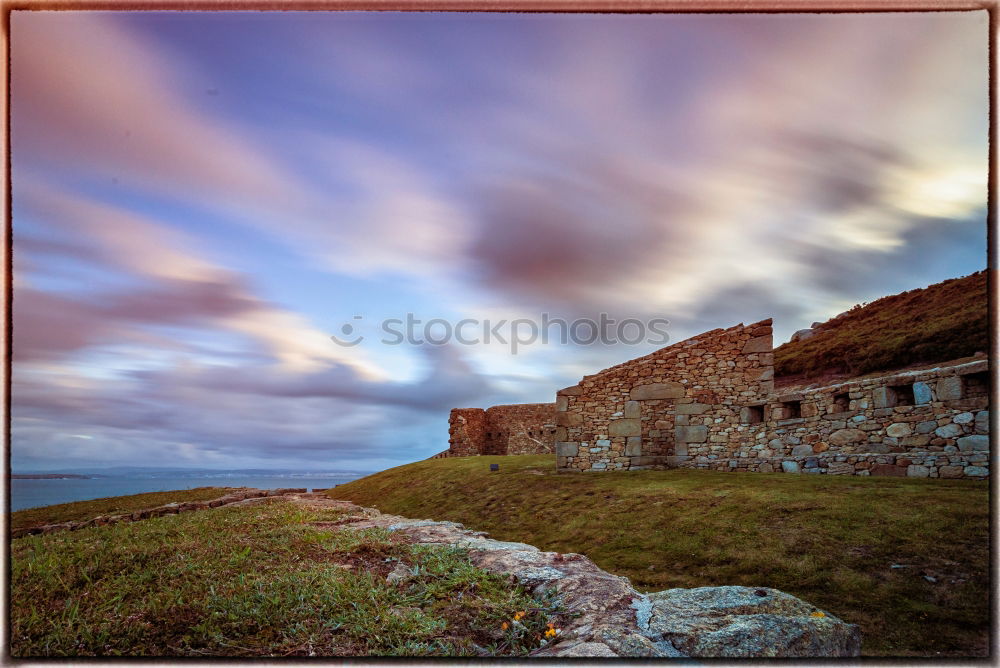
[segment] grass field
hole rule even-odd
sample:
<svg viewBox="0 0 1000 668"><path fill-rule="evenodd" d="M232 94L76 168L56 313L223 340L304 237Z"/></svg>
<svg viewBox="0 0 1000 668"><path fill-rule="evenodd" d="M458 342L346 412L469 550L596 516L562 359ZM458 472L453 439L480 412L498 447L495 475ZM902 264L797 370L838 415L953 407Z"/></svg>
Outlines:
<svg viewBox="0 0 1000 668"><path fill-rule="evenodd" d="M246 507L228 507L18 539L11 547L10 640L13 657L99 656L362 656L521 655L536 647L549 619L559 620L556 606L531 599L520 587L511 587L505 578L474 568L463 550L410 545L382 529L333 532L311 523L337 520L339 512L305 510L285 501ZM402 563L408 575L401 583L388 583L385 576ZM520 610L527 614L505 631L501 625Z"/></svg>
<svg viewBox="0 0 1000 668"><path fill-rule="evenodd" d="M501 539L523 541L547 550L584 553L607 571L628 577L642 590L720 585L770 586L790 593L863 627L863 654L882 656L985 656L988 651L989 613L989 484L975 481L729 473L683 470L596 474L555 474L553 456L451 458L423 461L389 470L336 487L328 495L409 517L459 521ZM500 473L489 473L489 463L500 463Z"/></svg>
<svg viewBox="0 0 1000 668"><path fill-rule="evenodd" d="M231 488L209 487L200 487L191 489L145 493L127 496L109 497L85 501L58 504L22 510L10 513L10 527L14 529L75 521L83 521L102 515L122 514L175 502L211 500L225 495Z"/></svg>

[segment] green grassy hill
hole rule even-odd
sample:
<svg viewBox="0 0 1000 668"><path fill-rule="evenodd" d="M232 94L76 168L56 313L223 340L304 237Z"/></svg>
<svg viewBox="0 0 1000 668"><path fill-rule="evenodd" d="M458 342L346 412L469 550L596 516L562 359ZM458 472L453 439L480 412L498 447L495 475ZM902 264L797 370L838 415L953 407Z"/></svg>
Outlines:
<svg viewBox="0 0 1000 668"><path fill-rule="evenodd" d="M327 527L345 514L337 509L309 509L277 501L250 506L231 506L43 535L28 536L11 541L9 627L11 657L20 658L80 656L208 657L523 656L536 647L553 607L534 599L520 586L512 587L505 577L476 568L462 549L411 544L382 528L332 531ZM117 507L146 507L150 495L105 500ZM63 505L59 515L91 513L89 502ZM516 631L502 626L518 611L527 611ZM402 582L389 582L386 576L401 565L408 574ZM164 492L175 498L185 492Z"/></svg>
<svg viewBox="0 0 1000 668"><path fill-rule="evenodd" d="M866 305L858 305L847 312L823 324L815 335L803 341L785 343L775 349L775 372L778 377L799 376L810 378L832 374L860 375L876 371L890 370L917 364L942 362L988 351L987 274L985 270L964 277L882 298Z"/></svg>
<svg viewBox="0 0 1000 668"><path fill-rule="evenodd" d="M391 469L333 488L328 495L409 517L459 521L503 540L523 541L546 550L583 553L609 572L627 576L642 590L723 585L769 586L781 589L862 626L864 654L886 656L984 656L988 650L989 610L989 484L971 481L727 473L692 470L648 471L597 475L556 473L552 455L511 457L476 457L429 460ZM500 473L489 473L489 463L499 463Z"/></svg>

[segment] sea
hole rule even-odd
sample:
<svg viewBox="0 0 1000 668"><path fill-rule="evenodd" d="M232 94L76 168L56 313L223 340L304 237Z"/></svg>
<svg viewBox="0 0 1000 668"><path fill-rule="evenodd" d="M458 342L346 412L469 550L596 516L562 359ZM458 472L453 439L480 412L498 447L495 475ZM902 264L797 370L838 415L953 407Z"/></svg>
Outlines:
<svg viewBox="0 0 1000 668"><path fill-rule="evenodd" d="M249 487L263 489L290 488L324 489L365 476L367 473L293 474L252 474L221 473L217 474L161 476L137 475L105 476L82 479L73 478L51 479L10 479L10 511L63 503L150 492L178 490L209 486L218 487Z"/></svg>

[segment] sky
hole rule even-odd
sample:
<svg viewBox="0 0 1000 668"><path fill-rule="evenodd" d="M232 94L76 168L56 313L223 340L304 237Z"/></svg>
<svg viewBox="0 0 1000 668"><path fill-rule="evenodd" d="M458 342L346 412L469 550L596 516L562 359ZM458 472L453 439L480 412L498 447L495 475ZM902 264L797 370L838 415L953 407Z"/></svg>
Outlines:
<svg viewBox="0 0 1000 668"><path fill-rule="evenodd" d="M987 13L592 15L588 14L17 12L11 14L11 111L14 285L11 434L13 471L129 466L373 471L425 458L447 448L448 411L452 408L554 400L554 392L588 374L711 329L774 317L776 346L796 331L865 301L978 271L986 266L988 95ZM548 340L513 347L510 325L485 342L480 322L538 322L547 318L667 321L666 336L599 342ZM408 316L433 327L397 344L385 321ZM462 339L444 335L465 319Z"/></svg>

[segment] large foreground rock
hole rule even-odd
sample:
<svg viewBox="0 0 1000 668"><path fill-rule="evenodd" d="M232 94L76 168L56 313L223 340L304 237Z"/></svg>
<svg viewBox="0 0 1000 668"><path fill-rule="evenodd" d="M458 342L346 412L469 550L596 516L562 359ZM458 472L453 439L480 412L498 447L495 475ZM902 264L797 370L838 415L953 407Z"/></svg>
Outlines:
<svg viewBox="0 0 1000 668"><path fill-rule="evenodd" d="M860 636L857 626L848 624L795 597L774 589L732 586L672 589L648 595L652 606L647 634L659 641L667 641L689 657L809 657L826 656L843 657L858 656L860 652Z"/></svg>
<svg viewBox="0 0 1000 668"><path fill-rule="evenodd" d="M636 591L628 579L605 572L583 554L544 552L528 544L492 540L483 532L466 530L461 523L403 518L345 502L326 499L317 502L349 512L338 524L345 529L380 527L403 534L414 543L465 546L475 566L510 577L537 596L554 593L571 618L555 640L532 653L537 657L857 657L860 653L860 629L793 596L774 589L730 586L667 590L646 595ZM320 495L302 495L300 502L308 503Z"/></svg>

